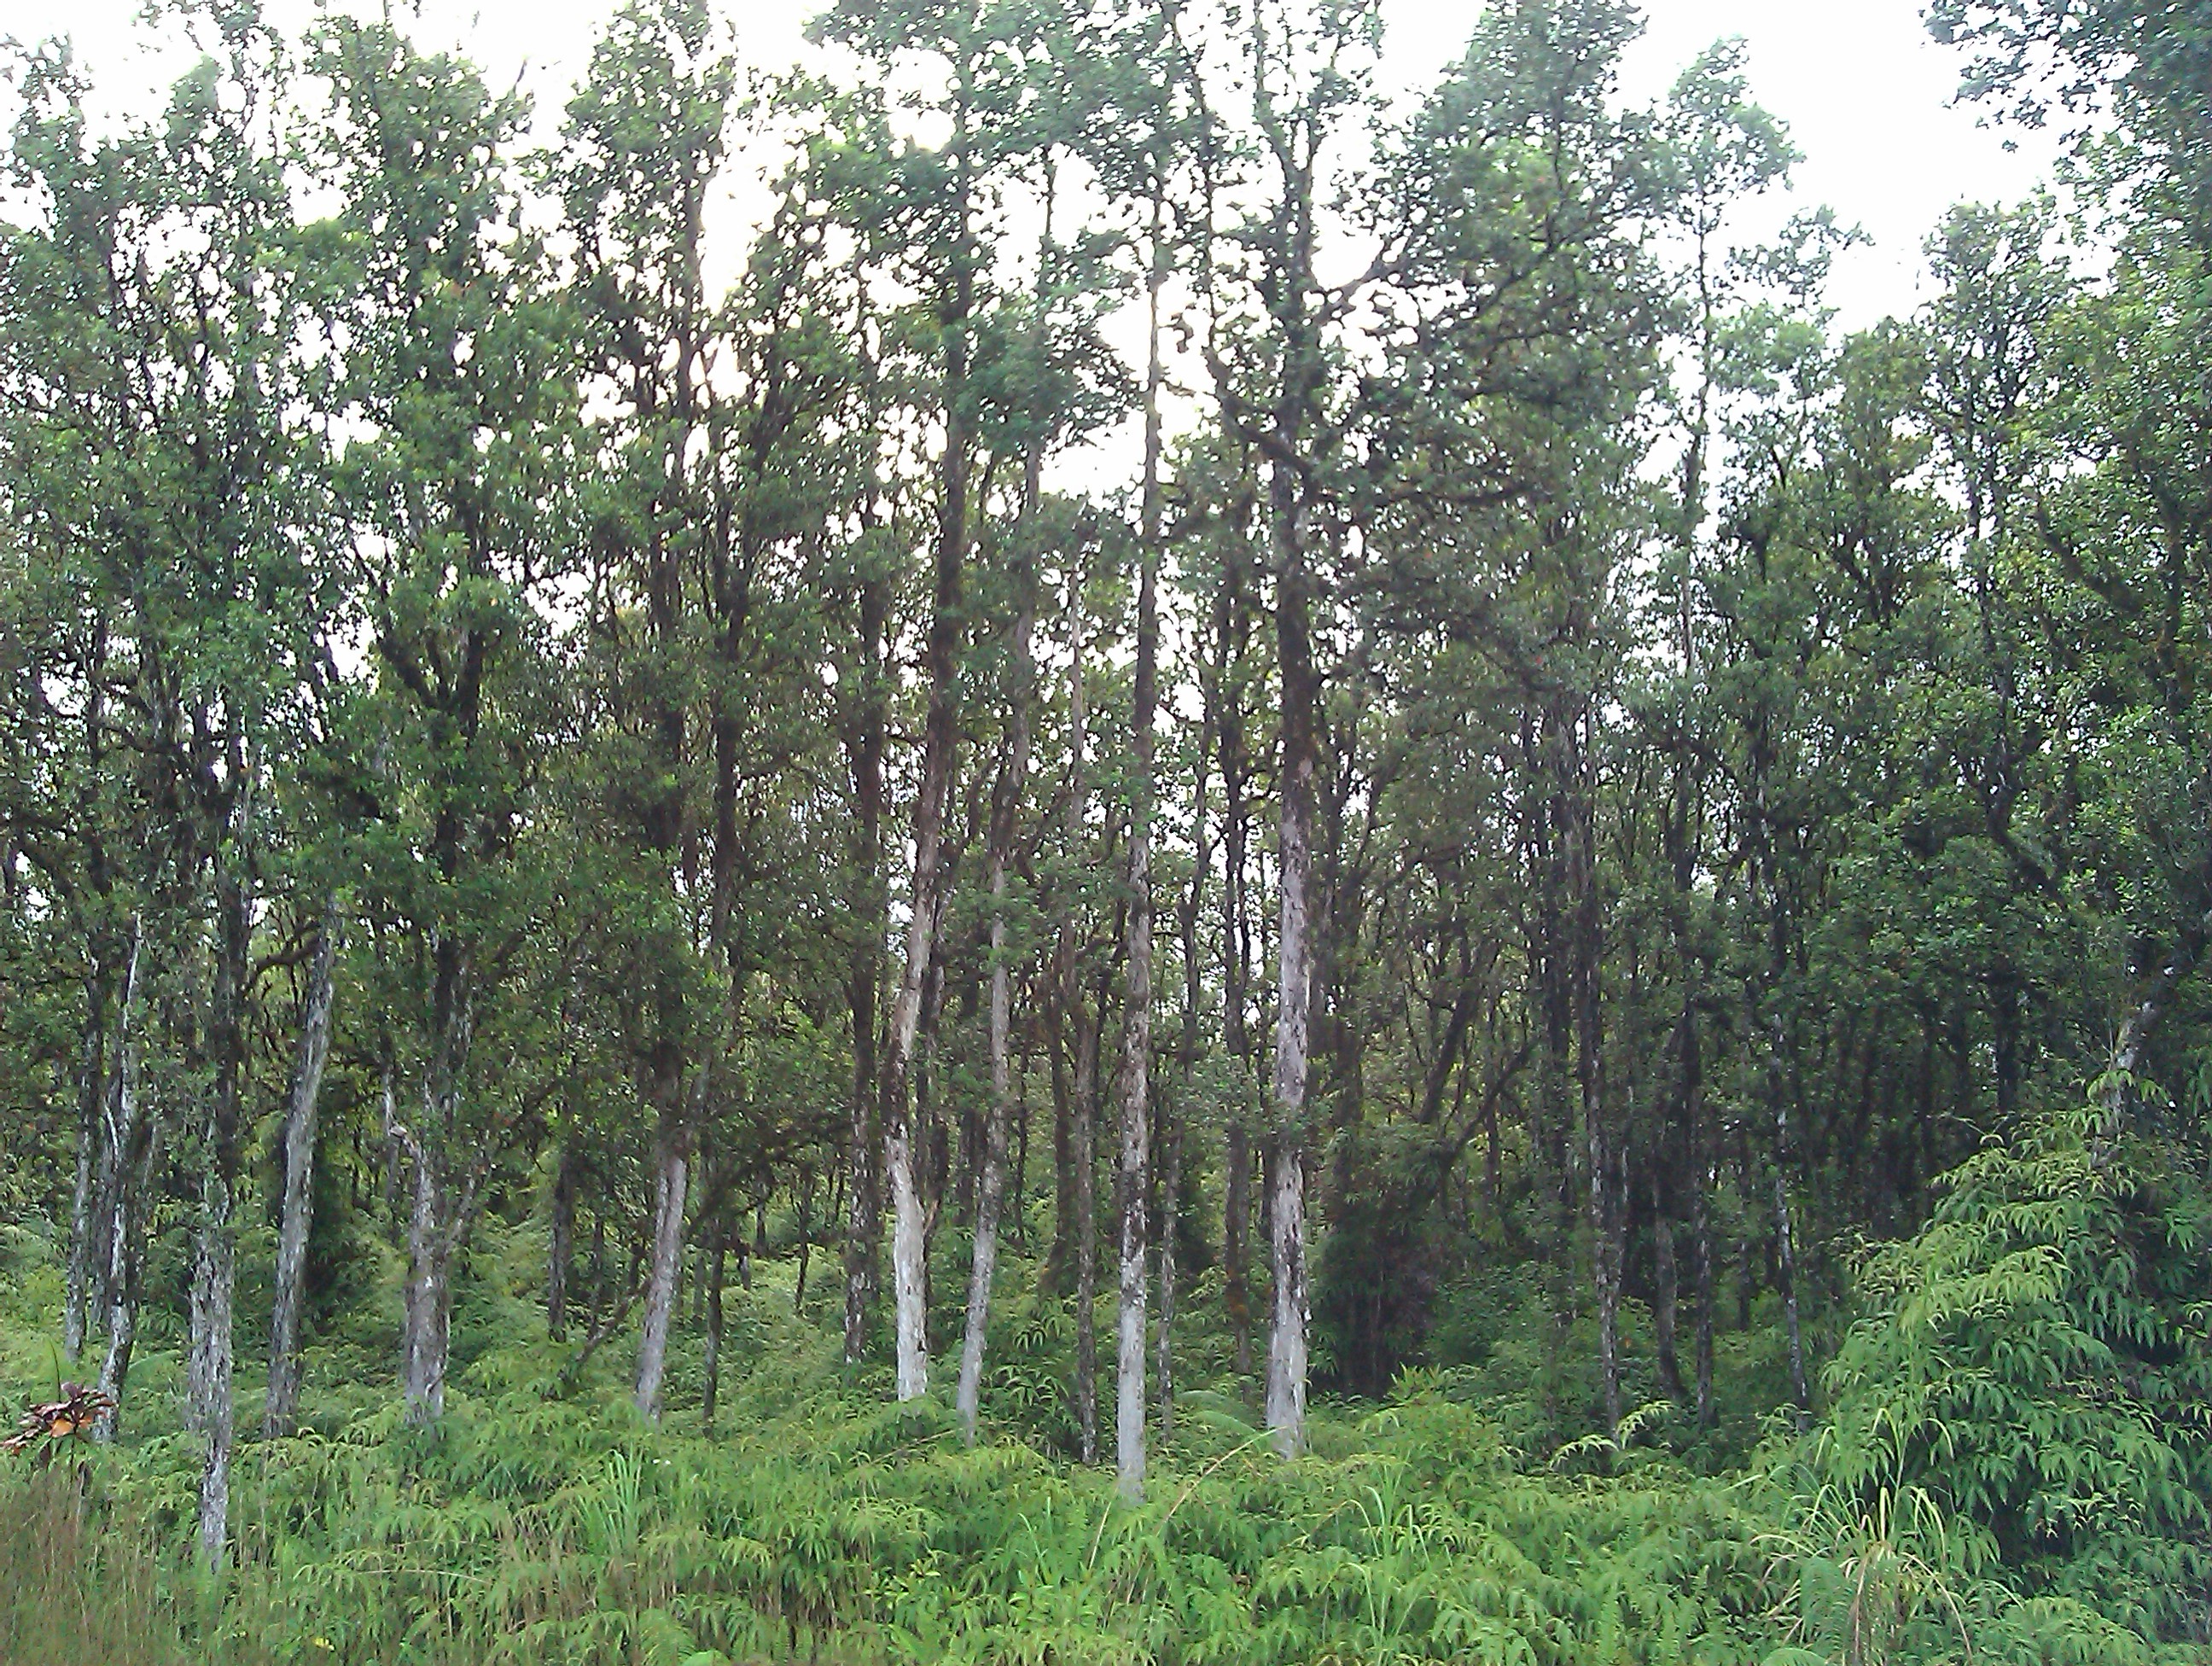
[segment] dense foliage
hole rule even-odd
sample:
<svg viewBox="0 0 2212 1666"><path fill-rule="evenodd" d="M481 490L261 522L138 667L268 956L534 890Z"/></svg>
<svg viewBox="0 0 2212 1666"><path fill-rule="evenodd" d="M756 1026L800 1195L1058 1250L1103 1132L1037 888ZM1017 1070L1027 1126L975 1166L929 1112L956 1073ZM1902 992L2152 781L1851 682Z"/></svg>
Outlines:
<svg viewBox="0 0 2212 1666"><path fill-rule="evenodd" d="M747 65L704 0L625 0L556 119L380 12L331 6L289 40L252 5L180 3L155 21L200 52L161 110L104 124L65 45L9 46L0 244L0 1388L41 1413L0 1481L0 1659L298 1661L2188 1662L2212 1649L2212 1064L2200 963L2212 930L2212 209L2206 7L1940 0L1929 20L1993 117L2074 124L2051 194L1955 209L1929 240L1924 307L1845 334L1821 296L1852 231L1817 210L1753 237L1797 156L1723 41L1644 108L1616 81L1636 15L1615 0L1500 0L1425 95L1382 99L1374 5L832 0L805 73Z"/></svg>

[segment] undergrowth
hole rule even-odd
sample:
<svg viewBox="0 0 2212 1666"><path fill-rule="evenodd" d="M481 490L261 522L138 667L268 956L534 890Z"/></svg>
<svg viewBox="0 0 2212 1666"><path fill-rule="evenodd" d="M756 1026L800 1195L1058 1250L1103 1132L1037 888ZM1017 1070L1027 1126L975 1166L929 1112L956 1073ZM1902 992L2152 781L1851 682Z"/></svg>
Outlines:
<svg viewBox="0 0 2212 1666"><path fill-rule="evenodd" d="M1663 1404L1644 1408L1607 1438L1532 1439L1541 1417L1475 1367L1405 1372L1385 1404L1322 1406L1308 1456L1285 1464L1270 1451L1233 1379L1182 1394L1174 1436L1156 1444L1147 1503L1118 1505L1109 1474L1066 1461L1058 1388L1066 1311L1033 1297L1011 1303L994 1345L993 1437L971 1451L934 1400L891 1408L879 1369L845 1370L827 1312L799 1316L780 1274L731 1298L732 1377L712 1432L683 1402L655 1429L630 1411L617 1359L603 1359L564 1395L565 1349L530 1337L526 1244L491 1238L468 1298L480 1332L439 1426L405 1428L387 1388L338 1365L374 1353L374 1326L358 1316L338 1329L302 1435L242 1447L232 1489L234 1565L215 1584L188 1562L198 1450L143 1395L122 1446L74 1449L0 1481L0 1661L429 1666L429 1663L957 1663L1276 1666L1483 1663L1496 1666L1934 1666L2204 1663L2211 1487L2203 1193L2154 1150L2129 1150L2081 1116L2057 1119L1961 1169L1922 1237L1871 1256L1813 1430L1774 1415L1748 1461L1715 1469ZM56 1284L38 1245L17 1236L0 1324L12 1383L36 1381Z"/></svg>

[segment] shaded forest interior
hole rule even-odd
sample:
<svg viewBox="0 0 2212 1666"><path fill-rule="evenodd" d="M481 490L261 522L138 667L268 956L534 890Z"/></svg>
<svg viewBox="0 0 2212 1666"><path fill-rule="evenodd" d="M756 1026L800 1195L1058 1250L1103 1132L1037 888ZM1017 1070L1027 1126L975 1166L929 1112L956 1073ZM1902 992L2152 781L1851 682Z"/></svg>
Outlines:
<svg viewBox="0 0 2212 1666"><path fill-rule="evenodd" d="M1928 301L1910 316L1843 331L1823 294L1857 233L1821 209L1774 214L1798 155L1723 40L1647 107L1617 84L1637 13L1615 0L1498 0L1420 98L1377 93L1378 7L1304 0L832 0L811 23L815 70L763 74L702 0L625 0L556 120L386 15L320 12L300 35L212 0L161 15L202 53L156 111L109 121L65 46L9 46L0 246L1 1379L46 1412L0 1493L0 1659L547 1660L2194 1661L2212 1647L2212 3L1935 0L1927 20L1990 117L2065 132L2063 178L2018 205L1960 204L1928 241Z"/></svg>

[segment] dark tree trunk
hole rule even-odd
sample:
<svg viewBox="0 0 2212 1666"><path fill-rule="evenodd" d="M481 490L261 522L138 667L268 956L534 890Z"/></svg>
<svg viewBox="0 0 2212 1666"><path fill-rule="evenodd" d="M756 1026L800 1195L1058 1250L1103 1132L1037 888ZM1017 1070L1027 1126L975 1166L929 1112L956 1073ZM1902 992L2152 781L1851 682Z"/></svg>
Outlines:
<svg viewBox="0 0 2212 1666"><path fill-rule="evenodd" d="M855 808L851 866L853 934L848 950L847 991L854 1062L848 1134L844 1253L844 1358L849 1365L863 1358L877 1277L879 1204L876 1162L878 1133L875 1113L878 1073L876 1043L881 975L880 927L888 909L879 878L888 718L883 657L890 605L888 583L878 580L861 586L860 597L861 673L864 684L845 739Z"/></svg>
<svg viewBox="0 0 2212 1666"><path fill-rule="evenodd" d="M713 1228L712 1247L704 1281L707 1309L703 1353L702 1427L711 1432L717 1408L725 1320L723 1298L728 1232L726 1219L718 1215Z"/></svg>
<svg viewBox="0 0 2212 1666"><path fill-rule="evenodd" d="M547 1273L547 1322L550 1341L565 1341L568 1332L569 1283L573 1269L577 1167L573 1134L564 1138L559 1155L552 1194Z"/></svg>

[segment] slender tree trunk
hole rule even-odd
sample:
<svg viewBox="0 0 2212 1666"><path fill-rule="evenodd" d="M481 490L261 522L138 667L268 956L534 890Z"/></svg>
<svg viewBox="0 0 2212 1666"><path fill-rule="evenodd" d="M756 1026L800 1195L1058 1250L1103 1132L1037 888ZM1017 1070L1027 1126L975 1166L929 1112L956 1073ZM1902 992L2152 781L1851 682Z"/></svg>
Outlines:
<svg viewBox="0 0 2212 1666"><path fill-rule="evenodd" d="M393 1124L416 1164L406 1239L410 1272L405 1294L402 1386L409 1424L425 1426L441 1418L449 1347L451 1310L450 1265L456 1238L447 1157L459 1137L460 1104L471 1037L470 955L458 942L441 933L432 939L433 977L430 1052L424 1075L422 1128L412 1134Z"/></svg>
<svg viewBox="0 0 2212 1666"><path fill-rule="evenodd" d="M1097 1350L1095 1327L1098 1237L1096 1217L1096 1090L1100 1020L1086 1012L1079 991L1070 991L1077 1030L1077 1055L1073 1073L1073 1158L1075 1182L1075 1396L1081 1462L1094 1464L1097 1456Z"/></svg>
<svg viewBox="0 0 2212 1666"><path fill-rule="evenodd" d="M64 1357L73 1364L80 1356L86 1338L88 1310L97 1304L99 1274L104 1264L105 1231L98 1211L106 1162L101 1111L106 1095L106 1035L111 982L110 965L97 939L83 983L86 1007L77 1075L77 1133L69 1255L65 1274L64 1338Z"/></svg>
<svg viewBox="0 0 2212 1666"><path fill-rule="evenodd" d="M855 806L850 906L854 926L846 970L854 1069L848 1132L844 1273L844 1357L848 1366L863 1358L877 1278L880 1213L877 1168L878 1065L876 1043L881 979L880 927L888 910L880 880L887 714L882 656L890 605L888 584L876 580L861 585L859 601L863 686L846 739Z"/></svg>
<svg viewBox="0 0 2212 1666"><path fill-rule="evenodd" d="M190 1424L205 1441L199 1496L199 1544L203 1562L212 1570L223 1565L227 1548L229 1473L234 1432L234 1382L236 1249L234 1207L240 1153L240 1098L246 1061L246 1004L250 970L252 899L245 874L222 862L216 876L216 953L209 1030L215 1066L202 1159L202 1193L191 1304L191 1349L188 1377ZM246 837L242 825L236 836L242 846Z"/></svg>
<svg viewBox="0 0 2212 1666"><path fill-rule="evenodd" d="M1250 962L1247 842L1249 824L1243 787L1243 719L1237 696L1225 686L1231 638L1238 634L1242 613L1239 596L1225 597L1219 618L1216 682L1222 686L1219 741L1224 796L1223 822L1224 869L1223 933L1224 1030L1239 1090L1247 1087L1252 1054L1246 1014ZM1234 1342L1234 1369L1241 1377L1252 1371L1249 1281L1251 1162L1244 1096L1240 1092L1224 1129L1223 1226L1224 1233L1224 1305Z"/></svg>
<svg viewBox="0 0 2212 1666"><path fill-rule="evenodd" d="M990 1100L984 1119L981 1172L976 1193L970 1274L956 1403L965 1441L975 1442L981 1376L996 1261L1010 1133L1014 1110L1012 1081L1012 973L1006 921L1007 875L1030 752L1032 669L1031 638L1035 615L1034 551L1022 550L1021 596L1010 639L1010 714L1006 751L994 795L986 859L985 889L990 899L988 1022ZM1034 514L1041 480L1041 452L1031 447L1024 484L1025 519Z"/></svg>
<svg viewBox="0 0 2212 1666"><path fill-rule="evenodd" d="M1698 1427L1706 1431L1713 1426L1715 1410L1713 1395L1715 1313L1715 1274L1710 1198L1717 1177L1710 1162L1701 1162L1697 1177L1692 1228L1695 1294L1695 1402Z"/></svg>
<svg viewBox="0 0 2212 1666"><path fill-rule="evenodd" d="M1179 1121L1171 1114L1164 1116L1160 1139L1162 1146L1161 1211L1158 1229L1159 1305L1155 1341L1155 1364L1160 1435L1164 1440L1172 1438L1176 1428L1173 1364L1173 1329L1176 1311L1177 1269L1176 1244L1181 1193L1183 1132Z"/></svg>
<svg viewBox="0 0 2212 1666"><path fill-rule="evenodd" d="M291 1433L295 1421L301 1380L301 1333L307 1247L311 1225L319 1088L329 1051L338 918L336 905L327 906L311 958L283 1131L283 1191L274 1280L270 1365L264 1420L264 1436L273 1438Z"/></svg>
<svg viewBox="0 0 2212 1666"><path fill-rule="evenodd" d="M651 1254L634 1396L638 1412L650 1421L659 1418L669 1334L674 1316L678 1280L681 1267L690 1173L690 1131L681 1116L664 1114L656 1142L655 1201ZM682 1097L680 1086L673 1091L679 1102Z"/></svg>
<svg viewBox="0 0 2212 1666"><path fill-rule="evenodd" d="M1224 1310L1231 1328L1236 1372L1248 1377L1252 1370L1249 1282L1249 1201L1251 1193L1250 1141L1243 1118L1235 1117L1225 1130L1224 1204Z"/></svg>
<svg viewBox="0 0 2212 1666"><path fill-rule="evenodd" d="M117 1018L114 1058L104 1106L108 1171L96 1216L106 1226L105 1262L106 1349L97 1387L112 1406L95 1427L94 1437L106 1442L115 1438L135 1335L140 1214L154 1140L154 1116L141 1103L139 1075L140 1042L136 1029L142 997L143 920L134 915Z"/></svg>
<svg viewBox="0 0 2212 1666"><path fill-rule="evenodd" d="M1148 289L1148 368L1146 388L1136 655L1132 715L1133 797L1127 870L1124 1018L1117 1084L1120 1092L1120 1256L1117 1318L1116 1464L1118 1493L1126 1502L1142 1500L1146 1471L1146 1338L1149 1252L1146 1200L1150 1175L1153 897L1150 866L1158 639L1157 591L1161 520L1161 292L1165 281L1164 180L1156 172L1151 232L1152 258Z"/></svg>
<svg viewBox="0 0 2212 1666"><path fill-rule="evenodd" d="M1272 1097L1275 1125L1270 1144L1268 1225L1273 1298L1266 1389L1266 1420L1280 1454L1293 1456L1304 1445L1307 1374L1308 1292L1306 1281L1304 1140L1313 981L1311 879L1318 684L1310 635L1301 488L1293 468L1279 460L1270 468L1271 531L1278 561L1277 635L1282 708L1280 818L1279 848L1278 1010Z"/></svg>
<svg viewBox="0 0 2212 1666"><path fill-rule="evenodd" d="M1595 837L1582 748L1571 719L1554 717L1552 740L1557 792L1565 812L1561 836L1565 850L1573 921L1572 977L1577 1074L1586 1143L1593 1279L1597 1313L1600 1387L1607 1432L1618 1428L1622 1415L1619 1329L1621 1270L1615 1229L1621 1204L1613 1189L1615 1159L1606 1076L1601 1004L1602 918L1595 864Z"/></svg>
<svg viewBox="0 0 2212 1666"><path fill-rule="evenodd" d="M802 1171L797 1198L797 1235L793 1310L794 1316L803 1316L813 1231L812 1205L817 1178L811 1169Z"/></svg>
<svg viewBox="0 0 2212 1666"><path fill-rule="evenodd" d="M420 1426L434 1423L442 1414L451 1308L449 1271L451 1244L444 1226L447 1187L439 1143L433 1138L417 1143L412 1201L406 1234L410 1272L405 1294L403 1392L408 1423Z"/></svg>
<svg viewBox="0 0 2212 1666"><path fill-rule="evenodd" d="M1073 1094L1068 1082L1072 1047L1067 1032L1064 974L1056 959L1052 988L1043 1005L1054 1117L1053 1137L1054 1201L1054 1232L1040 1276L1040 1291L1055 1297L1065 1297L1073 1288L1076 1213Z"/></svg>
<svg viewBox="0 0 2212 1666"><path fill-rule="evenodd" d="M573 1133L563 1137L552 1193L547 1274L547 1323L550 1341L562 1341L567 1337L570 1280L573 1268L577 1166Z"/></svg>
<svg viewBox="0 0 2212 1666"><path fill-rule="evenodd" d="M916 1162L916 1125L909 1077L941 904L944 817L950 789L955 743L957 660L967 510L968 465L964 430L949 437L929 648L929 690L921 775L915 808L913 881L902 972L892 1008L883 1076L882 1109L886 1169L893 1211L892 1262L897 1396L902 1402L919 1397L928 1387L924 1207Z"/></svg>
<svg viewBox="0 0 2212 1666"><path fill-rule="evenodd" d="M707 1311L703 1353L702 1428L711 1432L718 1404L720 1362L725 1326L724 1291L728 1230L726 1221L718 1217L713 1233L712 1250L704 1282Z"/></svg>

